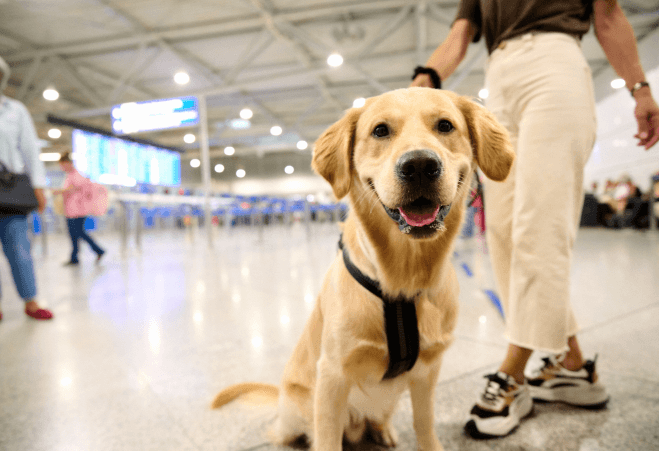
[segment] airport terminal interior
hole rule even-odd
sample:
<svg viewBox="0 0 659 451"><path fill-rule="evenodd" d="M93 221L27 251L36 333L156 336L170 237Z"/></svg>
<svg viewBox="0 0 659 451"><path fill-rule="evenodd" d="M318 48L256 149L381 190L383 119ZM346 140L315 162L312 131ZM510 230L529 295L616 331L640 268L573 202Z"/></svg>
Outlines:
<svg viewBox="0 0 659 451"><path fill-rule="evenodd" d="M292 449L271 445L268 434L276 418L276 405L257 398L242 399L212 410L212 398L225 387L244 382L279 383L287 361L316 302L325 274L337 253L342 221L352 208L346 199L336 200L328 183L310 169L315 140L349 108L361 106L363 99L408 86L415 66L422 64L449 33L459 2L440 0L307 0L189 0L9 0L0 2L0 57L5 61L3 95L24 103L35 125L48 182L46 212L27 216L39 304L53 312L53 320L41 321L27 317L7 260L0 256L0 451L145 450L271 451ZM507 350L504 319L479 206L470 208L450 256L461 289L455 340L444 354L434 401L434 429L445 450L568 451L659 450L659 144L647 152L635 146L634 103L606 59L591 28L581 45L593 76L598 120L597 141L584 175L584 209L573 255L570 295L580 329L579 338L585 359L597 358L598 375L611 397L604 409L584 409L560 403L535 403L531 414L508 437L476 440L463 431L469 412L485 384L484 376L497 370ZM69 265L71 244L58 190L66 177L57 161L70 150L78 171L107 190L107 209L87 218L83 226L106 252L100 259L82 242L79 265ZM639 57L657 99L659 78L659 0L619 0L638 40ZM488 105L483 72L488 58L483 42L470 44L464 61L444 87ZM410 394L403 394L392 421L399 450L417 450ZM386 448L367 441L344 450L381 451ZM534 352L527 370L539 367L545 354Z"/></svg>

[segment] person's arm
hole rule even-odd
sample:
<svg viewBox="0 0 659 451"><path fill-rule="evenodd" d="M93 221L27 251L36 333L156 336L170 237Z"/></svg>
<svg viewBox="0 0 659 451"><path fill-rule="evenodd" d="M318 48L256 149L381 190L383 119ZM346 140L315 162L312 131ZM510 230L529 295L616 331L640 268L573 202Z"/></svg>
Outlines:
<svg viewBox="0 0 659 451"><path fill-rule="evenodd" d="M71 184L60 189L53 190L52 192L54 195L58 195L67 193L78 189L80 188L76 186Z"/></svg>
<svg viewBox="0 0 659 451"><path fill-rule="evenodd" d="M624 79L628 89L632 89L636 83L646 81L644 72L640 62L636 40L633 29L616 0L594 0L594 21L596 36L606 55L609 62L619 76ZM643 146L647 150L659 141L659 108L653 98L650 87L642 87L634 93L636 104L635 114L638 125L638 133L634 136L639 139L638 145Z"/></svg>
<svg viewBox="0 0 659 451"><path fill-rule="evenodd" d="M465 56L469 45L472 41L476 33L476 29L472 23L466 19L457 19L453 25L447 37L432 54L426 63L426 67L434 68L442 80L446 79L453 73ZM414 80L410 86L433 87L432 81L428 75L420 74Z"/></svg>
<svg viewBox="0 0 659 451"><path fill-rule="evenodd" d="M38 139L31 116L26 108L20 103L21 111L21 118L20 135L18 141L18 150L20 153L31 182L38 202L38 209L39 213L44 213L47 201L42 188L47 185L46 173L44 165L40 158L40 148L38 144Z"/></svg>

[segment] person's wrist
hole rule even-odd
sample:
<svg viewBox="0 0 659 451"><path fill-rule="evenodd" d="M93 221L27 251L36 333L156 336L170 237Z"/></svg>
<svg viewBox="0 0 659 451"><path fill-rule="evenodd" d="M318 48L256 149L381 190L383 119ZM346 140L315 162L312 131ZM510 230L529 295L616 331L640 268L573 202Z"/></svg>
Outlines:
<svg viewBox="0 0 659 451"><path fill-rule="evenodd" d="M650 97L651 99L652 95L651 90L649 86L643 86L635 91L632 95L633 98L637 100L644 98Z"/></svg>
<svg viewBox="0 0 659 451"><path fill-rule="evenodd" d="M647 81L640 81L636 83L630 88L630 93L632 97L636 97L636 94L644 90L649 90L649 85Z"/></svg>

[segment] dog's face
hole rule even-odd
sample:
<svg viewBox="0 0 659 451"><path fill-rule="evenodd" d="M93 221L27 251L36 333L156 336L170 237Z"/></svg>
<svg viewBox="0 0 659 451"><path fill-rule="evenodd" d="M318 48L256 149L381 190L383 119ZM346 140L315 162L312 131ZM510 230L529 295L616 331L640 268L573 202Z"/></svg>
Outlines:
<svg viewBox="0 0 659 451"><path fill-rule="evenodd" d="M338 199L351 192L353 201L381 203L381 208L399 227L402 232L414 238L426 238L434 236L443 228L444 220L455 202L463 202L469 189L467 183L476 164L493 180L503 180L508 175L514 156L505 130L486 109L454 93L423 88L412 88L391 92L369 99L364 107L352 109L320 137L315 147L312 167L330 183Z"/></svg>

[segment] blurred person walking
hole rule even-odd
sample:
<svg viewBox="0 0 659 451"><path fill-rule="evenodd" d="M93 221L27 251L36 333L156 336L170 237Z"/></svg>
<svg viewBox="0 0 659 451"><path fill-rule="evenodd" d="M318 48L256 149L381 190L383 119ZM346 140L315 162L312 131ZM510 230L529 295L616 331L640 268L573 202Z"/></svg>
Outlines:
<svg viewBox="0 0 659 451"><path fill-rule="evenodd" d="M11 173L21 173L24 169L29 176L38 204L38 211L43 214L46 204L43 189L47 184L45 167L39 157L40 153L36 133L32 119L26 107L19 101L6 97L3 93L10 77L10 68L4 60L0 57L0 161ZM25 313L30 317L41 320L51 319L54 315L48 310L40 307L36 301L37 290L30 242L28 238L28 223L26 214L18 214L10 209L0 208L0 238L3 250L10 264L13 279L19 295L25 303ZM3 314L0 310L0 321Z"/></svg>
<svg viewBox="0 0 659 451"><path fill-rule="evenodd" d="M97 255L97 261L98 263L106 252L85 232L84 224L91 209L89 202L93 202L93 195L89 193L93 190L93 183L78 172L73 163L70 152L65 152L61 157L59 162L62 170L66 172L66 177L62 189L54 190L53 193L57 195L62 194L64 198L64 212L67 219L68 230L72 243L72 252L70 260L64 264L67 266L78 265L79 240L82 239L88 243Z"/></svg>
<svg viewBox="0 0 659 451"><path fill-rule="evenodd" d="M465 56L468 45L484 36L489 54L486 72L487 106L508 129L516 152L516 160L508 180L500 183L485 180L486 234L498 288L505 311L507 353L497 372L487 375L486 386L470 413L464 430L473 437L493 437L508 435L532 409L532 399L559 401L578 406L603 407L609 399L606 389L598 380L595 360L584 360L576 336L578 328L569 297L571 259L583 203L583 171L594 145L596 130L595 103L591 72L580 47L580 41L593 22L597 38L613 68L624 80L636 102L635 115L638 127L638 144L647 150L659 140L659 108L653 98L640 63L633 29L615 0L565 0L549 2L537 0L462 0L448 37L432 54L426 65L415 70L413 86L441 87L441 80L450 77ZM543 365L527 380L523 372L534 349L549 354Z"/></svg>

